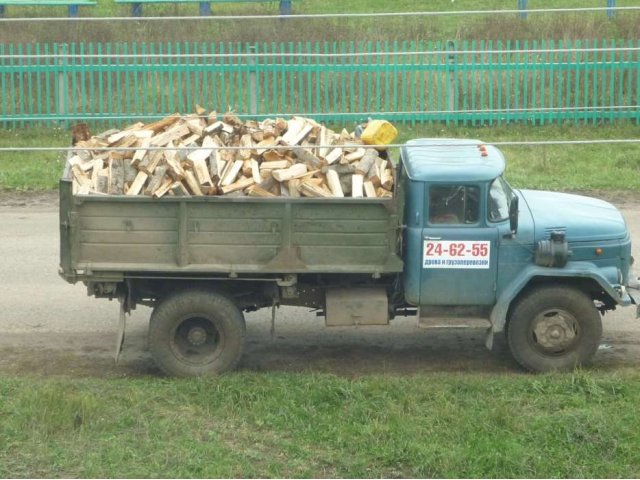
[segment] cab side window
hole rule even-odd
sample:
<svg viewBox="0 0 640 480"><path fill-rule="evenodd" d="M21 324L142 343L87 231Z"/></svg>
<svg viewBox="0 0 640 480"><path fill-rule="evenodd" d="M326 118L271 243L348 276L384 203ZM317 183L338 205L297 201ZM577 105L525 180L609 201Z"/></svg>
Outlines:
<svg viewBox="0 0 640 480"><path fill-rule="evenodd" d="M480 195L479 188L475 186L457 185L440 185L438 186L431 186L429 196L429 222L436 225L443 224L476 224L479 220L479 203Z"/></svg>

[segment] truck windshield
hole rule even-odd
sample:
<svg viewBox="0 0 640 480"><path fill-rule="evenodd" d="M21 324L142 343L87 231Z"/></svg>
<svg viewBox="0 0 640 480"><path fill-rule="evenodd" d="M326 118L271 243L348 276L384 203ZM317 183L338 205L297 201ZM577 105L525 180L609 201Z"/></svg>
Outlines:
<svg viewBox="0 0 640 480"><path fill-rule="evenodd" d="M488 221L495 222L503 221L509 218L509 208L512 196L514 195L512 189L502 177L497 177L492 183L489 190L488 207Z"/></svg>

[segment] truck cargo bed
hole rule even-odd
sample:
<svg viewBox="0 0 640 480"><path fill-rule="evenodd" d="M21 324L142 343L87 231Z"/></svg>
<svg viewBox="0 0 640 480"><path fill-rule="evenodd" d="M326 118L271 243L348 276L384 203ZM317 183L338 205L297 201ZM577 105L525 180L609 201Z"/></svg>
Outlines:
<svg viewBox="0 0 640 480"><path fill-rule="evenodd" d="M345 199L222 197L171 197L159 199L140 196L126 196L72 195L72 182L64 177L60 182L61 275L69 281L85 280L105 275L116 280L131 272L138 274L220 273L224 274L329 273L364 273L379 274L401 272L404 267L398 252L402 210L395 199Z"/></svg>

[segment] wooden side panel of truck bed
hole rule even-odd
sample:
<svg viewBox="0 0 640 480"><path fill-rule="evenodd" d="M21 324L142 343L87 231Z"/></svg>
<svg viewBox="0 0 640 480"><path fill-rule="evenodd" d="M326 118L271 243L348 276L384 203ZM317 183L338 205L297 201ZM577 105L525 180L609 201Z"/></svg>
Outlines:
<svg viewBox="0 0 640 480"><path fill-rule="evenodd" d="M159 199L137 196L72 196L70 181L63 179L60 183L61 273L68 281L85 280L111 273L115 279L130 272L145 273L277 273L389 273L402 271L403 265L398 252L401 232L401 208L395 199L341 199L222 197L174 197Z"/></svg>

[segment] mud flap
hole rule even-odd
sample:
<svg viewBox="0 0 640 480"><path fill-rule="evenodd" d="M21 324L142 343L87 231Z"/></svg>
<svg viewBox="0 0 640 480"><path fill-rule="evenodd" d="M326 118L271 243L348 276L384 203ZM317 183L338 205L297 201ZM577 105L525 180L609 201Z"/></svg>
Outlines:
<svg viewBox="0 0 640 480"><path fill-rule="evenodd" d="M116 338L116 348L115 355L114 359L116 364L118 363L120 354L123 346L125 337L126 317L126 298L120 295L119 300L120 309L119 307L119 317L117 325Z"/></svg>
<svg viewBox="0 0 640 480"><path fill-rule="evenodd" d="M487 332L485 340L485 344L486 348L490 351L493 351L494 343L494 336L493 327L487 328Z"/></svg>

